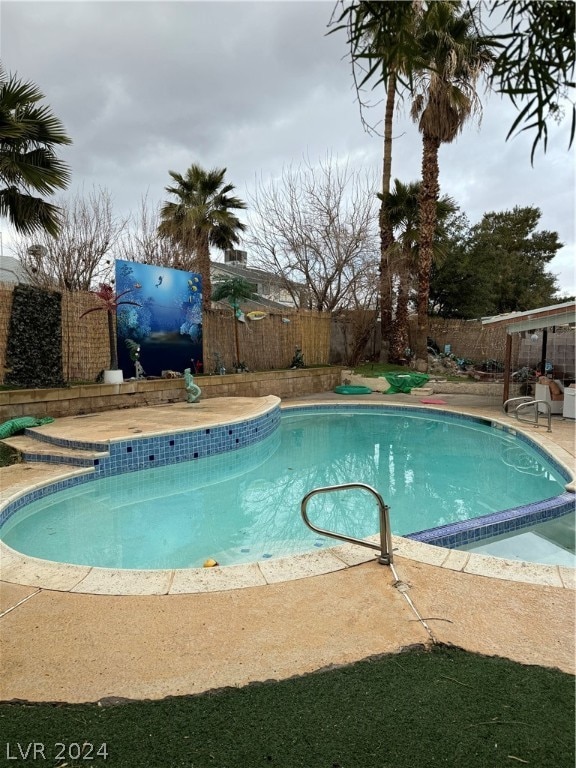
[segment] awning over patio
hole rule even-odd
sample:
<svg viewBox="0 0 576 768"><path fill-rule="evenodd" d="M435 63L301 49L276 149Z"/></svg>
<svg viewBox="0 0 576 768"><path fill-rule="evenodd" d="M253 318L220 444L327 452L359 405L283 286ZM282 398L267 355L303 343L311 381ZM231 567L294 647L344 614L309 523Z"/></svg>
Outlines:
<svg viewBox="0 0 576 768"><path fill-rule="evenodd" d="M554 327L568 325L572 327L576 326L576 301L570 301L561 304L519 312L514 312L481 319L483 325L504 325L507 331L505 362L503 403L509 398L511 368L512 334L517 332L544 329L542 344L541 362L544 366L546 358L547 330Z"/></svg>

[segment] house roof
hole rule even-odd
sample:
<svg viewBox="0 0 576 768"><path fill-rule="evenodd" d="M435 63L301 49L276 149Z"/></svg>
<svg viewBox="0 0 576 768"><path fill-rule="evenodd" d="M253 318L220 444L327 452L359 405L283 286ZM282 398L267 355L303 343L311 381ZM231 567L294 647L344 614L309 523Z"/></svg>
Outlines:
<svg viewBox="0 0 576 768"><path fill-rule="evenodd" d="M514 312L481 319L483 325L505 326L508 333L532 330L576 323L576 301L570 301L564 303L522 312Z"/></svg>
<svg viewBox="0 0 576 768"><path fill-rule="evenodd" d="M240 300L239 304L242 310L246 312L254 310L263 310L267 309L272 310L277 310L285 313L293 311L295 307L271 300L264 297L258 296L257 299ZM230 308L230 304L225 300L212 303L221 308Z"/></svg>
<svg viewBox="0 0 576 768"><path fill-rule="evenodd" d="M305 288L303 284L293 281L287 280L273 273L263 270L242 265L237 262L233 263L229 262L219 262L211 261L211 268L234 276L243 278L249 281L274 283L273 284L284 286L287 282L295 287Z"/></svg>
<svg viewBox="0 0 576 768"><path fill-rule="evenodd" d="M19 260L13 257L5 255L0 255L0 282L7 283L30 283L30 279L26 273L22 264Z"/></svg>

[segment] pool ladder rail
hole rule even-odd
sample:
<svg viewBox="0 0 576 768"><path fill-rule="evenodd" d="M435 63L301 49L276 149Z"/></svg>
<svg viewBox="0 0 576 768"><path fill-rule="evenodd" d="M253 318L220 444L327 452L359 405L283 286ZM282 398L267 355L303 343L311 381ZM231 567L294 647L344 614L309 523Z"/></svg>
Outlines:
<svg viewBox="0 0 576 768"><path fill-rule="evenodd" d="M384 565L393 565L392 540L389 519L389 508L384 502L380 494L372 487L363 483L348 483L343 484L316 488L307 493L301 501L301 513L304 523L313 531L322 535L381 551L377 562ZM359 489L366 490L374 496L378 504L380 531L380 543L376 544L371 542L331 531L315 526L309 519L307 512L307 504L311 497L318 494L349 489Z"/></svg>
<svg viewBox="0 0 576 768"><path fill-rule="evenodd" d="M508 405L514 403L519 403L514 408L513 413L518 421L525 423L533 424L537 427L539 426L540 404L545 405L547 420L547 432L552 432L551 425L551 408L550 403L544 400L536 400L529 396L522 396L506 400L503 404L502 409L505 414L508 414ZM529 407L534 407L534 417L532 420L524 418L520 418L520 412Z"/></svg>

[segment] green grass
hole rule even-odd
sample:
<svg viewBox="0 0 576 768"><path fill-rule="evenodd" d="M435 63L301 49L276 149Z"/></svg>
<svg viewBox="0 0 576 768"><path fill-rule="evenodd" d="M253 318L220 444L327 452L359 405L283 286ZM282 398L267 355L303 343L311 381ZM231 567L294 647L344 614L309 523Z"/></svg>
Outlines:
<svg viewBox="0 0 576 768"><path fill-rule="evenodd" d="M387 373L409 373L411 369L405 366L376 362L366 362L354 368L354 373L366 377L376 377L381 376Z"/></svg>
<svg viewBox="0 0 576 768"><path fill-rule="evenodd" d="M419 648L285 681L254 684L239 689L229 688L195 696L109 706L6 703L0 704L0 731L12 750L33 741L43 743L50 759L40 763L54 766L55 744L93 743L93 761L65 760L68 767L86 765L116 768L263 768L427 768L434 765L452 768L490 768L528 766L535 768L571 768L574 764L574 677L556 670L522 665L502 659L471 654L455 648L438 647L429 652ZM0 766L26 764L8 760L5 746L0 753ZM108 755L106 761L94 753L105 742Z"/></svg>

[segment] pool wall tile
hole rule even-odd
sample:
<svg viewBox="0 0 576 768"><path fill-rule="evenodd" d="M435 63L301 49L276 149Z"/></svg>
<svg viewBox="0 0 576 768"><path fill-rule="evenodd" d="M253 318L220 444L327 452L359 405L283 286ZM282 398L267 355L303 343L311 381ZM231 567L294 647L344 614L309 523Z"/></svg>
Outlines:
<svg viewBox="0 0 576 768"><path fill-rule="evenodd" d="M506 510L488 515L406 535L409 539L451 549L531 526L566 514L575 509L575 495L567 492L557 497L531 504Z"/></svg>
<svg viewBox="0 0 576 768"><path fill-rule="evenodd" d="M80 448L86 450L108 450L108 454L95 460L82 459L77 462L79 466L93 466L94 472L65 479L33 490L7 503L0 513L0 525L21 508L33 502L62 490L98 479L135 471L211 456L216 457L236 451L241 448L263 442L277 431L280 424L281 411L278 405L266 413L244 422L221 426L207 430L203 428L189 431L142 438L135 437L107 444L85 443L60 439L52 444L70 448ZM52 457L42 456L42 460L47 461Z"/></svg>

